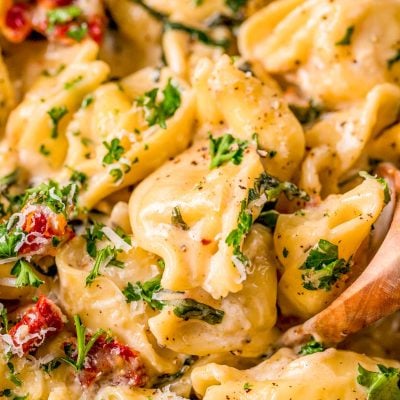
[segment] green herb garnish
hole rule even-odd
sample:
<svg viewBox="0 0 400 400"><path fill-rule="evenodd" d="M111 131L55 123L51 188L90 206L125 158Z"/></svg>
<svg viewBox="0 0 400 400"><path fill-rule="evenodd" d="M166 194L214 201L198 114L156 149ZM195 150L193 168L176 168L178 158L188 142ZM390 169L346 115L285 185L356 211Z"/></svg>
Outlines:
<svg viewBox="0 0 400 400"><path fill-rule="evenodd" d="M29 286L38 287L44 283L35 273L32 266L26 261L20 258L14 265L11 270L11 274L17 277L16 283L16 287L20 287Z"/></svg>
<svg viewBox="0 0 400 400"><path fill-rule="evenodd" d="M189 226L187 224L183 219L179 206L177 206L172 209L171 218L171 224L174 226L179 228L183 230L189 230Z"/></svg>
<svg viewBox="0 0 400 400"><path fill-rule="evenodd" d="M143 283L138 282L134 285L129 282L128 284L122 292L125 296L128 303L141 300L144 301L153 309L161 310L165 304L164 302L153 299L153 295L161 290L161 276L156 277Z"/></svg>
<svg viewBox="0 0 400 400"><path fill-rule="evenodd" d="M82 10L78 7L73 5L71 6L63 7L59 7L48 11L47 16L50 29L59 24L64 24L73 20L81 16Z"/></svg>
<svg viewBox="0 0 400 400"><path fill-rule="evenodd" d="M382 177L373 176L368 173L364 171L360 171L359 174L362 178L367 179L375 179L382 185L384 192L384 203L387 204L390 202L391 198L390 189L387 181Z"/></svg>
<svg viewBox="0 0 400 400"><path fill-rule="evenodd" d="M214 139L210 133L209 137L210 143L210 152L211 158L210 169L216 168L230 161L235 165L239 165L243 158L243 154L244 150L248 147L248 143L246 140L242 140L235 138L230 134L226 134L220 137Z"/></svg>
<svg viewBox="0 0 400 400"><path fill-rule="evenodd" d="M181 104L181 98L179 89L171 83L171 77L162 91L163 95L163 99L157 102L158 88L152 89L136 99L137 104L145 109L146 119L150 127L158 124L161 128L166 129L166 120L174 115Z"/></svg>
<svg viewBox="0 0 400 400"><path fill-rule="evenodd" d="M349 272L350 264L343 259L338 259L338 246L333 244L326 240L320 239L317 245L311 249L305 262L300 268L302 270L307 270L307 272L302 275L303 283L303 287L308 290L324 289L325 291L329 291L334 283L338 281L342 275Z"/></svg>
<svg viewBox="0 0 400 400"><path fill-rule="evenodd" d="M224 311L216 309L206 304L198 302L192 299L183 299L181 300L177 300L173 302L175 306L173 311L176 316L185 320L193 319L197 319L213 325L221 323L225 313Z"/></svg>
<svg viewBox="0 0 400 400"><path fill-rule="evenodd" d="M366 387L368 392L367 400L400 400L400 369L385 366L380 364L377 365L379 372L368 371L359 364L358 367L358 371L357 382L362 386Z"/></svg>
<svg viewBox="0 0 400 400"><path fill-rule="evenodd" d="M58 126L61 119L68 113L68 109L64 106L59 106L61 107L54 107L50 109L47 113L50 117L52 122L52 125L51 138L57 138L58 136Z"/></svg>
<svg viewBox="0 0 400 400"><path fill-rule="evenodd" d="M103 164L112 164L117 161L119 161L125 151L124 147L120 145L120 140L117 138L113 138L110 143L104 141L103 144L109 152L103 157Z"/></svg>
<svg viewBox="0 0 400 400"><path fill-rule="evenodd" d="M321 343L313 339L312 339L301 347L298 353L298 354L303 355L308 355L313 354L319 352L323 352L325 349L324 345Z"/></svg>
<svg viewBox="0 0 400 400"><path fill-rule="evenodd" d="M346 30L346 31L342 39L335 43L336 46L346 46L351 44L352 35L353 35L355 28L355 26L349 26Z"/></svg>

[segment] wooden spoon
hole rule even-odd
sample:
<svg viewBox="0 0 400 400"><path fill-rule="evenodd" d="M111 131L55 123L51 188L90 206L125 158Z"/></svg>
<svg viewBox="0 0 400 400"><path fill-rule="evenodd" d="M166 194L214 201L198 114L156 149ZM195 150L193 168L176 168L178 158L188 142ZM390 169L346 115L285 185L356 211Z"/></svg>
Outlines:
<svg viewBox="0 0 400 400"><path fill-rule="evenodd" d="M345 339L348 335L356 332L378 320L400 309L400 178L400 171L390 164L381 164L376 172L387 180L391 188L391 194L394 207L393 218L386 236L372 260L360 276L334 301L328 307L305 322L288 330L279 340L279 345L286 346L293 346L309 340L310 336L326 344L336 344Z"/></svg>

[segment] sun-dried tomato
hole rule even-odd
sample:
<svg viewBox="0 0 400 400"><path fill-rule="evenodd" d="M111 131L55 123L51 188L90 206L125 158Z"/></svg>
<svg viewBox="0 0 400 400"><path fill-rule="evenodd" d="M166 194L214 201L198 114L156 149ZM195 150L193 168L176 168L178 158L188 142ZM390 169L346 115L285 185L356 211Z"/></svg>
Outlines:
<svg viewBox="0 0 400 400"><path fill-rule="evenodd" d="M59 307L52 301L43 295L41 295L36 304L25 312L19 322L9 330L9 334L13 343L13 352L26 354L35 350L42 345L45 340L62 330L64 325L64 317Z"/></svg>

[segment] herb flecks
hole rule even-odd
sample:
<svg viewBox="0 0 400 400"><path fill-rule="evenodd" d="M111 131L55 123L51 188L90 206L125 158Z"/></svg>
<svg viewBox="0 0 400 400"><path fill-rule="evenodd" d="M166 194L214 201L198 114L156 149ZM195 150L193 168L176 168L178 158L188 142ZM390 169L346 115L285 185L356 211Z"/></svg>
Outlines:
<svg viewBox="0 0 400 400"><path fill-rule="evenodd" d="M374 179L379 183L382 185L384 193L384 203L387 204L389 203L391 199L391 195L390 190L388 183L385 178L371 175L365 171L360 171L359 174L362 178L367 179Z"/></svg>
<svg viewBox="0 0 400 400"><path fill-rule="evenodd" d="M54 139L58 137L58 126L62 118L68 113L68 109L64 106L60 106L58 107L54 107L50 109L47 113L48 114L50 118L52 123L51 138L53 138Z"/></svg>
<svg viewBox="0 0 400 400"><path fill-rule="evenodd" d="M120 144L120 139L116 138L113 138L110 143L104 141L103 144L106 148L108 151L106 155L103 158L102 162L107 165L112 164L115 162L119 161L125 151L124 147Z"/></svg>
<svg viewBox="0 0 400 400"><path fill-rule="evenodd" d="M158 124L161 128L166 129L167 127L166 121L173 116L181 104L181 96L178 87L173 84L171 77L162 91L163 97L161 101L157 100L159 89L155 88L145 93L136 99L136 103L145 110L145 117L150 127Z"/></svg>
<svg viewBox="0 0 400 400"><path fill-rule="evenodd" d="M172 209L171 218L171 224L176 227L182 230L189 230L189 226L187 224L183 219L182 215L181 214L180 208L181 207L177 206Z"/></svg>
<svg viewBox="0 0 400 400"><path fill-rule="evenodd" d="M352 37L355 29L355 26L353 25L347 28L345 33L343 37L338 41L334 44L337 46L347 46L351 44Z"/></svg>
<svg viewBox="0 0 400 400"><path fill-rule="evenodd" d="M224 135L217 138L213 138L213 136L209 133L210 147L210 152L211 158L210 169L216 168L228 162L232 162L234 165L238 165L242 162L244 150L248 147L248 141L238 139L234 137L229 133Z"/></svg>
<svg viewBox="0 0 400 400"><path fill-rule="evenodd" d="M185 320L193 319L197 319L205 322L209 324L213 325L221 323L225 313L221 310L216 309L206 304L198 302L192 299L183 299L174 301L175 306L173 311L176 316Z"/></svg>
<svg viewBox="0 0 400 400"><path fill-rule="evenodd" d="M377 364L378 371L376 372L366 370L360 363L358 366L358 370L357 383L366 388L367 388L368 395L367 400L400 400L400 389L399 385L400 381L400 370L392 367L387 367L381 364Z"/></svg>
<svg viewBox="0 0 400 400"><path fill-rule="evenodd" d="M123 293L126 299L127 303L142 301L146 302L152 309L156 310L160 310L164 307L165 303L161 301L153 299L154 294L162 290L161 285L161 276L159 276L154 278L143 283L137 281L135 285L129 282L125 288L122 293Z"/></svg>
<svg viewBox="0 0 400 400"><path fill-rule="evenodd" d="M11 270L11 274L17 277L15 285L17 287L22 287L29 286L38 287L44 283L35 273L32 265L23 259L19 259L14 265Z"/></svg>
<svg viewBox="0 0 400 400"><path fill-rule="evenodd" d="M298 353L298 354L303 355L308 355L313 354L318 352L322 352L325 350L325 346L320 342L316 341L313 337L309 342L305 343L300 349Z"/></svg>
<svg viewBox="0 0 400 400"><path fill-rule="evenodd" d="M306 270L306 272L302 275L303 287L308 290L314 290L323 289L327 291L331 290L332 285L336 283L341 277L343 275L349 272L350 267L350 263L342 258L338 259L338 246L324 239L320 239L317 245L314 246L310 251L306 260L300 268L302 270Z"/></svg>

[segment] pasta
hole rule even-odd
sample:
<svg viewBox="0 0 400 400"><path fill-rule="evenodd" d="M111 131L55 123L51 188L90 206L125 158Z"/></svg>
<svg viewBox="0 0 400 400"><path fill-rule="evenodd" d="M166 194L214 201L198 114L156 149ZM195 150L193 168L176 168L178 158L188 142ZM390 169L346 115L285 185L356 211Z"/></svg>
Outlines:
<svg viewBox="0 0 400 400"><path fill-rule="evenodd" d="M396 278L381 284L388 270L399 269L397 250L400 182L400 75L400 2L396 0L53 0L0 0L0 283L0 399L25 400L262 400L400 400L399 314L386 311L399 309ZM375 310L360 309L356 321L348 320L357 304L348 300L355 293ZM341 321L323 317L339 305ZM334 337L336 326L352 326ZM314 327L322 324L331 337ZM378 274L381 282L369 282Z"/></svg>

